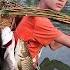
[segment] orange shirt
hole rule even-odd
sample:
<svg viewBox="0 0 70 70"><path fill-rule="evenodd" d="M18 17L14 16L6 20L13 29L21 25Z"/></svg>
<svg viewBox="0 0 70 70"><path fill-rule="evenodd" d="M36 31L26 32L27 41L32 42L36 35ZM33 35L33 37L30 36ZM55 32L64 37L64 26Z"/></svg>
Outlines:
<svg viewBox="0 0 70 70"><path fill-rule="evenodd" d="M32 56L33 57L35 57L43 45L47 45L57 37L59 36L61 32L54 27L50 21L50 20L45 17L41 17L33 16L35 17L29 16L24 16L22 20L16 29L15 33L15 37L17 38L21 38L26 41L29 41L29 44L27 45L30 53Z"/></svg>

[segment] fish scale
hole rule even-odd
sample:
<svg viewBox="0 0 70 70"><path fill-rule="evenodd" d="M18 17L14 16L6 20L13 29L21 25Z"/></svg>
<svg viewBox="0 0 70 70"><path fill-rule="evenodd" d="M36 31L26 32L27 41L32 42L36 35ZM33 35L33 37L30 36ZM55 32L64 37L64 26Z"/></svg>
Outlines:
<svg viewBox="0 0 70 70"><path fill-rule="evenodd" d="M35 70L33 68L33 64L32 59L27 49L27 47L24 43L24 41L20 39L20 41L19 39L15 50L15 57L17 64L18 70Z"/></svg>

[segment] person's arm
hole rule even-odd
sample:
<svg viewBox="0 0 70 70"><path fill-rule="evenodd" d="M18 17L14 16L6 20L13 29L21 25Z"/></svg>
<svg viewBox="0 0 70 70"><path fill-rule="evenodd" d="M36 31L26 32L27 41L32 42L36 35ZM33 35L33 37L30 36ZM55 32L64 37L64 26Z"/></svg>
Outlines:
<svg viewBox="0 0 70 70"><path fill-rule="evenodd" d="M70 36L66 35L63 33L61 33L57 38L56 36L55 41L64 45L65 45L65 46L70 48Z"/></svg>
<svg viewBox="0 0 70 70"><path fill-rule="evenodd" d="M50 43L49 46L52 50L55 50L64 46L62 45L66 45L65 46L70 48L70 36L68 35L64 35L66 34L61 33L61 35L60 35L56 38L55 39L55 40Z"/></svg>
<svg viewBox="0 0 70 70"><path fill-rule="evenodd" d="M62 47L63 45L55 41L52 41L49 45L49 47L53 50L55 50Z"/></svg>
<svg viewBox="0 0 70 70"><path fill-rule="evenodd" d="M55 27L53 26L52 22L48 19L44 17L35 17L35 21L36 23L35 24L34 37L38 42L39 40L39 44L40 43L43 45L47 45L51 43L52 43L51 49L52 47L52 49L56 49L62 46L61 45L61 44L66 45L64 46L70 47L70 36L66 35L59 30ZM55 41L55 43L52 42ZM60 44L59 45L59 43L60 43Z"/></svg>

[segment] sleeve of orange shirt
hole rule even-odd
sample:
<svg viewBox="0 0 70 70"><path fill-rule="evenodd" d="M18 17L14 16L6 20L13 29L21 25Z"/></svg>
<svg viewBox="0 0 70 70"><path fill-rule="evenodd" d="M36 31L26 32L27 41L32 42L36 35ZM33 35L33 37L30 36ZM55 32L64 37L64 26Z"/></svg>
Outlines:
<svg viewBox="0 0 70 70"><path fill-rule="evenodd" d="M51 42L57 37L62 34L61 33L61 32L55 28L52 24L52 22L48 19L44 17L35 17L31 19L32 21L32 23L30 23L29 19L31 18L27 16L25 18L24 16L22 20L16 29L15 33L15 37L16 39L19 38L23 38L24 41L24 39L29 40L29 39L32 40L34 39L34 41L33 41L28 44L28 48L30 53L33 58L36 56L43 45L47 45ZM23 24L26 23L26 25ZM28 29L28 33L27 31Z"/></svg>
<svg viewBox="0 0 70 70"><path fill-rule="evenodd" d="M38 40L41 44L46 45L50 43L52 41L57 37L60 35L61 35L61 31L60 31L55 27L53 25L51 21L45 17L35 17L35 25L34 34L34 38Z"/></svg>

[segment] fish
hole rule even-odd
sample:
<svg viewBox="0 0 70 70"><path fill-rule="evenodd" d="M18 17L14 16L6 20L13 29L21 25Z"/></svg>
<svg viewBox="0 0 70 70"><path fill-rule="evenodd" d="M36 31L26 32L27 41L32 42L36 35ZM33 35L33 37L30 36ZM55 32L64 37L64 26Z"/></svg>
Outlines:
<svg viewBox="0 0 70 70"><path fill-rule="evenodd" d="M15 58L17 65L18 70L34 70L33 66L33 62L28 50L27 47L26 43L21 39L18 39L18 40L15 50Z"/></svg>

